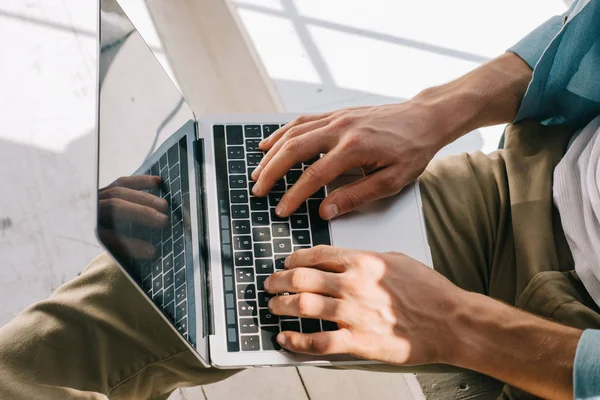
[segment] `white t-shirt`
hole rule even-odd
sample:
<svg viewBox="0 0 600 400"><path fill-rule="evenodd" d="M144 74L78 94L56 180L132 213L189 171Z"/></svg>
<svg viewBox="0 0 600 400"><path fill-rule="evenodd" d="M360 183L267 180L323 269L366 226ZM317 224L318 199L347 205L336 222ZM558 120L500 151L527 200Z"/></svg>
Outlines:
<svg viewBox="0 0 600 400"><path fill-rule="evenodd" d="M600 116L598 116L577 134L567 152L554 171L553 197L560 214L563 227L575 264L575 269L585 287L596 303L600 306Z"/></svg>

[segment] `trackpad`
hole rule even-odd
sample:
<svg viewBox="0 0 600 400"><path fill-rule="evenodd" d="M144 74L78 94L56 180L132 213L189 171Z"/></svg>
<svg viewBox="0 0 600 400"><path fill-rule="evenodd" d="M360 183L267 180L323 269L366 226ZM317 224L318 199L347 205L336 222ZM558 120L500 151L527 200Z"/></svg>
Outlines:
<svg viewBox="0 0 600 400"><path fill-rule="evenodd" d="M411 184L402 190L399 194L370 204L360 208L356 211L337 218L331 221L332 244L338 247L384 252L393 251L403 253L431 267L432 265L430 250L428 245L422 209L420 192L417 184ZM345 184L357 180L357 176L342 176L326 188L328 193Z"/></svg>

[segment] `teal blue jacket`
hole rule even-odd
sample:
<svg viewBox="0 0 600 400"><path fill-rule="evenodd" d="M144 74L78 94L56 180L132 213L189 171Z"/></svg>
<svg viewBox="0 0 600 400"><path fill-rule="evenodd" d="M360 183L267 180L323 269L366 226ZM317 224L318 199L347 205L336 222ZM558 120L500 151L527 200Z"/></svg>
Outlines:
<svg viewBox="0 0 600 400"><path fill-rule="evenodd" d="M515 121L532 118L546 124L566 124L576 128L581 128L594 118L600 114L600 0L577 0L565 14L553 17L508 50L517 54L533 68L533 76L519 110ZM586 330L579 341L574 366L574 397L579 400L600 399L600 330Z"/></svg>

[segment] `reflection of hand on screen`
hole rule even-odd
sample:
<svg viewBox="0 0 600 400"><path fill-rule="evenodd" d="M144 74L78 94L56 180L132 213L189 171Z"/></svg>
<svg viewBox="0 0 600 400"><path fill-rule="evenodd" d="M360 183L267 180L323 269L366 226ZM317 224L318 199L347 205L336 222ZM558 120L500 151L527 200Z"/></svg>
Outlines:
<svg viewBox="0 0 600 400"><path fill-rule="evenodd" d="M130 257L136 259L152 259L156 254L156 249L152 242L152 233L163 228L168 221L168 217L164 214L167 210L168 205L166 200L156 195L161 179L157 176L142 175L138 176L121 177L107 187L99 189L98 216L98 233L103 244L113 253L122 257Z"/></svg>

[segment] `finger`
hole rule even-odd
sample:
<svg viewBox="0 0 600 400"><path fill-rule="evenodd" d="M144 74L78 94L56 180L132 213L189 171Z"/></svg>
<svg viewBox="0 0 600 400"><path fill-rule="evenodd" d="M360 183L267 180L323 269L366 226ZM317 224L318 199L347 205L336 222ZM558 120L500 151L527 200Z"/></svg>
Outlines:
<svg viewBox="0 0 600 400"><path fill-rule="evenodd" d="M113 187L123 187L136 190L151 189L156 187L160 184L161 180L160 176L140 175L134 176L124 176L119 178L111 184L105 189Z"/></svg>
<svg viewBox="0 0 600 400"><path fill-rule="evenodd" d="M298 117L293 121L287 124L275 132L270 136L260 142L259 146L263 151L267 151L285 135L291 128L298 127L307 123L319 120L329 116L333 113L331 112L327 113L307 115L303 115Z"/></svg>
<svg viewBox="0 0 600 400"><path fill-rule="evenodd" d="M99 229L98 233L104 245L112 252L118 255L140 259L150 260L156 256L156 248L151 244L138 239L128 237L115 231L107 229Z"/></svg>
<svg viewBox="0 0 600 400"><path fill-rule="evenodd" d="M320 206L319 214L324 220L329 220L354 210L361 206L382 198L388 197L397 193L404 187L406 180L394 170L390 168L386 168L366 177L337 189L328 195Z"/></svg>
<svg viewBox="0 0 600 400"><path fill-rule="evenodd" d="M264 283L265 290L270 293L303 292L308 292L321 294L331 296L339 296L340 280L339 274L321 271L317 269L305 268L297 268L292 270L277 272L271 275Z"/></svg>
<svg viewBox="0 0 600 400"><path fill-rule="evenodd" d="M154 228L162 228L167 223L168 219L166 215L152 208L129 202L119 198L112 198L104 200L100 200L98 204L98 211L100 222L110 225L122 221L126 221Z"/></svg>
<svg viewBox="0 0 600 400"><path fill-rule="evenodd" d="M126 201L153 208L159 211L163 212L167 210L168 204L166 200L148 193L123 187L111 187L99 193L99 200L103 200L111 198L120 198Z"/></svg>
<svg viewBox="0 0 600 400"><path fill-rule="evenodd" d="M290 215L314 193L350 169L357 166L358 161L349 156L342 151L334 149L312 164L305 169L296 183L283 196L276 209L277 215L284 217ZM328 210L332 214L335 210Z"/></svg>
<svg viewBox="0 0 600 400"><path fill-rule="evenodd" d="M330 246L320 245L315 247L307 249L301 249L296 251L286 258L284 264L285 269L289 270L302 267L312 267L323 271L336 272L336 273L343 272L347 269L347 255L350 255L354 251Z"/></svg>
<svg viewBox="0 0 600 400"><path fill-rule="evenodd" d="M348 354L352 352L352 333L347 329L340 329L335 331L321 332L309 334L304 334L291 331L280 332L277 337L277 342L284 348L292 352L315 355Z"/></svg>
<svg viewBox="0 0 600 400"><path fill-rule="evenodd" d="M275 296L271 298L268 305L269 309L273 314L326 320L340 323L347 326L353 324L355 309L350 309L347 302L334 298L312 293L300 293L298 294Z"/></svg>

